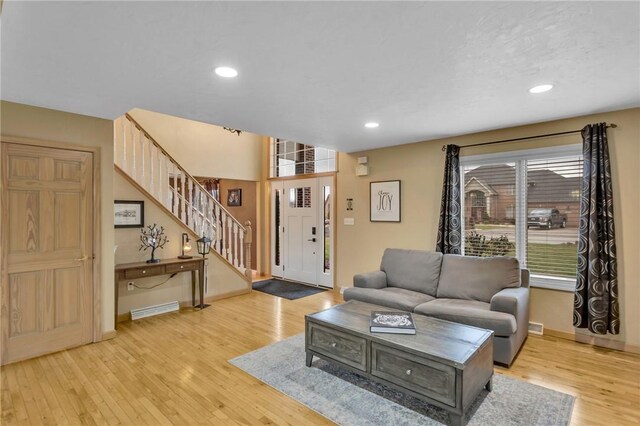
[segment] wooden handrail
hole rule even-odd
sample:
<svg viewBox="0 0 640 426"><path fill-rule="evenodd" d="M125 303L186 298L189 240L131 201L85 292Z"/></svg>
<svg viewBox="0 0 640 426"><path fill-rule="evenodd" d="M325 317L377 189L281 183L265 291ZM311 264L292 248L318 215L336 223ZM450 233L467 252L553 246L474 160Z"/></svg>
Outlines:
<svg viewBox="0 0 640 426"><path fill-rule="evenodd" d="M246 232L244 226L217 200L206 190L203 185L199 183L196 179L187 172L185 168L181 166L179 162L172 157L130 114L125 113L125 117L129 120L135 125L137 129L144 133L145 137L151 141L160 151L182 170L186 177L190 179L211 199L235 222L243 232Z"/></svg>

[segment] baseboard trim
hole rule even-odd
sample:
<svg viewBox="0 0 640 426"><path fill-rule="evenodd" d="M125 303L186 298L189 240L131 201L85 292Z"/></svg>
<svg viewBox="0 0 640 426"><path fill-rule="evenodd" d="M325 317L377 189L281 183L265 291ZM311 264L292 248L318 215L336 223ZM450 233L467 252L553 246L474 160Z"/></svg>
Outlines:
<svg viewBox="0 0 640 426"><path fill-rule="evenodd" d="M237 296L246 294L251 293L252 289L250 285L249 288L234 291L218 295L205 296L205 302L211 302Z"/></svg>
<svg viewBox="0 0 640 426"><path fill-rule="evenodd" d="M115 330L108 330L110 331L103 332L101 341L104 341L112 339L116 337L117 335L117 331Z"/></svg>
<svg viewBox="0 0 640 426"><path fill-rule="evenodd" d="M594 336L581 334L582 333L571 333L550 329L545 329L544 334L547 335L590 345L610 349L633 353L640 354L640 346L628 344L624 342L614 340L603 337Z"/></svg>

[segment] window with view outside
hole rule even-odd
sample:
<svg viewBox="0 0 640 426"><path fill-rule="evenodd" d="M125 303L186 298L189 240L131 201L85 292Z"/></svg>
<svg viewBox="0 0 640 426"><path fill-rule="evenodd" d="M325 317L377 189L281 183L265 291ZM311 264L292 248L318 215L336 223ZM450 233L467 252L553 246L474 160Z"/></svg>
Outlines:
<svg viewBox="0 0 640 426"><path fill-rule="evenodd" d="M463 176L464 254L472 256L499 256L504 255L518 257L522 265L528 268L533 276L542 279L575 280L576 274L578 231L582 169L582 157L579 146L560 147L474 157L460 158Z"/></svg>

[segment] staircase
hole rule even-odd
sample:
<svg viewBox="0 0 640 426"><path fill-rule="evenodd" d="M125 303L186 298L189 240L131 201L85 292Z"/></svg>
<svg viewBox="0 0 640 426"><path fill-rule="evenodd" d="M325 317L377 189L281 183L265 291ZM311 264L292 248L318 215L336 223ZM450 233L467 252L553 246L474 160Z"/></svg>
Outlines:
<svg viewBox="0 0 640 426"><path fill-rule="evenodd" d="M197 238L203 236L212 239L212 250L232 267L249 280L251 276L251 225L248 220L244 226L235 218L157 142L128 113L114 121L114 162L116 169L178 221Z"/></svg>

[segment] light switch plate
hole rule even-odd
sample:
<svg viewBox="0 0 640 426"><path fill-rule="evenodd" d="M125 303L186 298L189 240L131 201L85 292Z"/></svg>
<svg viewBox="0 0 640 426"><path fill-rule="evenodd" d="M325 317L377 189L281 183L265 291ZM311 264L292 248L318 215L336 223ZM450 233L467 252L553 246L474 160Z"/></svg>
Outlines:
<svg viewBox="0 0 640 426"><path fill-rule="evenodd" d="M354 225L355 221L354 218L344 218L344 225Z"/></svg>

